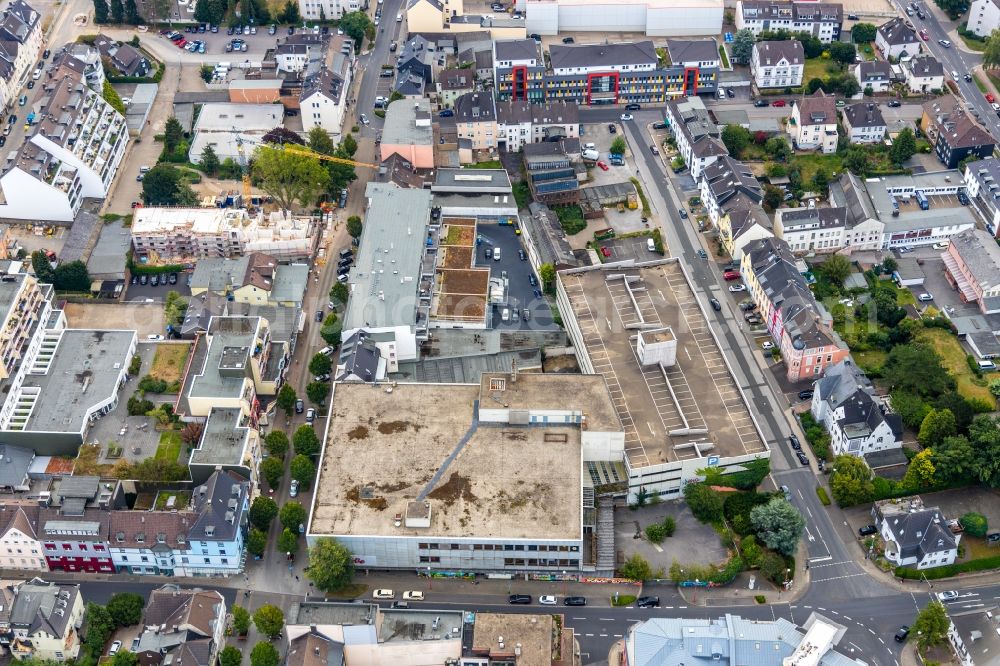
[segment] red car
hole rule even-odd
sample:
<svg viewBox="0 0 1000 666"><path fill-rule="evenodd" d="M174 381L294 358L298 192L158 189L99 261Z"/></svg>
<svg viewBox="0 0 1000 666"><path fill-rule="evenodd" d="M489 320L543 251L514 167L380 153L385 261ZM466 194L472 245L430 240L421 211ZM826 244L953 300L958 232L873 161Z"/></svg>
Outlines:
<svg viewBox="0 0 1000 666"><path fill-rule="evenodd" d="M596 163L598 167L604 171L608 171L609 169L608 165L606 164L602 161L599 161Z"/></svg>
<svg viewBox="0 0 1000 666"><path fill-rule="evenodd" d="M929 35L926 30L922 29L919 33L920 37L925 41L929 41Z"/></svg>
<svg viewBox="0 0 1000 666"><path fill-rule="evenodd" d="M986 93L985 97L987 101L991 103L995 102L995 98L993 94L991 93Z"/></svg>
<svg viewBox="0 0 1000 666"><path fill-rule="evenodd" d="M611 252L609 248L605 247L601 247L601 252L604 257L609 257L611 256Z"/></svg>
<svg viewBox="0 0 1000 666"><path fill-rule="evenodd" d="M740 279L741 275L739 271L733 270L724 272L723 276L726 281L731 281L735 280Z"/></svg>
<svg viewBox="0 0 1000 666"><path fill-rule="evenodd" d="M176 46L180 48L183 48L187 45L188 41L182 38L176 42L175 41Z"/></svg>
<svg viewBox="0 0 1000 666"><path fill-rule="evenodd" d="M783 100L774 100L776 101L772 102L771 106L776 107L782 107L786 106L786 102Z"/></svg>

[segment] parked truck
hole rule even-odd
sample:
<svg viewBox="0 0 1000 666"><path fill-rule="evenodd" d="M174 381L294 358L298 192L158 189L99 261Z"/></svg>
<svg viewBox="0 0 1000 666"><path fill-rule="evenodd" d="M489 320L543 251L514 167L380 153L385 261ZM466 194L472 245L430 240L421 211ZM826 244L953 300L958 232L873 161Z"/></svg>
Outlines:
<svg viewBox="0 0 1000 666"><path fill-rule="evenodd" d="M928 210L930 206L929 205L929 201L921 190L917 190L915 194L918 204L922 210Z"/></svg>

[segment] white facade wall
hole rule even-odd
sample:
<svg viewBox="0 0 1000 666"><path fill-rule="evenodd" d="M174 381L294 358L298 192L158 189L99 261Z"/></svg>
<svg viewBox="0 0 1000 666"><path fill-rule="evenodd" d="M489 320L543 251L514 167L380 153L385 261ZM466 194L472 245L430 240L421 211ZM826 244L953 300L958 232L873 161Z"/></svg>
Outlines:
<svg viewBox="0 0 1000 666"><path fill-rule="evenodd" d="M697 36L718 34L721 30L723 15L723 2L691 6L667 5L661 2L640 2L629 0L619 3L612 2L575 4L556 0L544 0L536 3L529 0L526 6L526 29L529 34L554 35L564 32L625 32L642 33L648 36Z"/></svg>
<svg viewBox="0 0 1000 666"><path fill-rule="evenodd" d="M758 224L754 224L737 237L732 239L731 248L728 248L733 259L738 261L741 260L744 253L743 248L755 241L773 237L774 233L770 230ZM722 217L721 225L728 226L729 215ZM727 231L731 235L731 228ZM720 231L724 230L720 226Z"/></svg>
<svg viewBox="0 0 1000 666"><path fill-rule="evenodd" d="M304 19L313 20L329 20L341 18L342 14L347 12L358 11L361 7L359 0L299 0L298 4L300 13Z"/></svg>
<svg viewBox="0 0 1000 666"><path fill-rule="evenodd" d="M907 44L898 44L890 46L880 31L876 35L875 45L884 57L897 59L905 52L911 57L916 55L922 50L919 42Z"/></svg>
<svg viewBox="0 0 1000 666"><path fill-rule="evenodd" d="M40 542L32 536L15 529L10 529L0 540L0 568L20 570L47 571L48 566L43 554Z"/></svg>
<svg viewBox="0 0 1000 666"><path fill-rule="evenodd" d="M989 37L993 31L1000 27L1000 9L993 0L974 0L970 9L967 24L968 29L980 37Z"/></svg>
<svg viewBox="0 0 1000 666"><path fill-rule="evenodd" d="M39 58L43 45L43 37L41 28L42 22L40 16L33 29L26 38L23 44L19 44L14 64L14 71L9 81L0 80L0 109L6 108L8 104L13 105L16 101L19 94L29 75Z"/></svg>
<svg viewBox="0 0 1000 666"><path fill-rule="evenodd" d="M557 35L560 29L559 20L559 7L557 2L528 2L526 6L526 30L529 34L550 35Z"/></svg>
<svg viewBox="0 0 1000 666"><path fill-rule="evenodd" d="M924 569L953 564L957 558L958 552L957 546L960 535L956 535L956 548L938 552L927 553L922 560L918 562L916 557L898 558L898 548L891 551L886 549L885 557L898 566L915 566L919 569ZM880 532L884 542L895 544L895 540L889 524L889 520L882 520L880 527Z"/></svg>
<svg viewBox="0 0 1000 666"><path fill-rule="evenodd" d="M318 92L301 101L300 108L304 131L309 132L315 127L320 127L328 134L334 136L341 136L344 120L346 99L350 84L350 78L345 85L339 102L335 101L326 95Z"/></svg>
<svg viewBox="0 0 1000 666"><path fill-rule="evenodd" d="M845 247L849 247L853 250L876 250L880 248L883 234L886 226L881 222L875 219L870 219L862 223L856 224L853 228L845 230L844 237L844 243Z"/></svg>
<svg viewBox="0 0 1000 666"><path fill-rule="evenodd" d="M502 141L506 141L506 150L509 152L518 152L527 143L532 142L532 122L528 122L511 124L498 124L498 140Z"/></svg>
<svg viewBox="0 0 1000 666"><path fill-rule="evenodd" d="M848 130L848 136L850 144L869 144L880 143L884 138L887 130L886 126L868 127L854 127L849 125L845 119L845 126Z"/></svg>
<svg viewBox="0 0 1000 666"><path fill-rule="evenodd" d="M818 228L818 226L792 225L788 228L782 222L781 215L776 215L775 222L777 236L785 241L793 252L832 252L842 248L845 226L829 228Z"/></svg>
<svg viewBox="0 0 1000 666"><path fill-rule="evenodd" d="M723 4L720 2L714 6L684 7L651 7L647 10L646 31L646 36L692 36L717 35L721 32L723 17Z"/></svg>
<svg viewBox="0 0 1000 666"><path fill-rule="evenodd" d="M783 58L773 65L761 65L758 50L755 45L752 55L751 65L754 81L758 88L774 88L797 87L802 85L804 69L804 64L797 64L793 65Z"/></svg>
<svg viewBox="0 0 1000 666"><path fill-rule="evenodd" d="M915 76L910 68L903 67L906 73L906 82L910 92L919 93L929 92L933 90L939 90L944 88L944 75L927 77L919 76Z"/></svg>
<svg viewBox="0 0 1000 666"><path fill-rule="evenodd" d="M831 439L831 445L835 455L847 455L862 456L866 454L900 447L901 443L897 441L888 424L884 421L871 433L867 437L849 438L840 427L838 420L844 415L842 406L835 411L832 418L828 420L827 429Z"/></svg>

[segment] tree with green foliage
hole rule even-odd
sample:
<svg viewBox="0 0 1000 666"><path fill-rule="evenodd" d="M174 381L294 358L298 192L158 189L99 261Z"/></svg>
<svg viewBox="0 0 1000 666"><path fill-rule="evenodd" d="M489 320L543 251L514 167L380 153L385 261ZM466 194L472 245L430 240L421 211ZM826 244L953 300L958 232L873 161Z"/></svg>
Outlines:
<svg viewBox="0 0 1000 666"><path fill-rule="evenodd" d="M363 229L362 219L357 215L353 215L347 218L347 230L350 236L356 239L360 237Z"/></svg>
<svg viewBox="0 0 1000 666"><path fill-rule="evenodd" d="M126 112L126 108L121 98L109 82L105 80L102 90L102 97L110 106L124 116Z"/></svg>
<svg viewBox="0 0 1000 666"><path fill-rule="evenodd" d="M264 437L264 446L270 455L275 457L282 458L288 450L289 445L289 441L285 432L280 430L273 430Z"/></svg>
<svg viewBox="0 0 1000 666"><path fill-rule="evenodd" d="M823 263L819 265L818 270L825 278L838 287L842 286L844 282L851 273L851 263L847 258L839 254L835 254L828 257Z"/></svg>
<svg viewBox="0 0 1000 666"><path fill-rule="evenodd" d="M339 319L336 313L331 312L324 320L320 331L320 335L326 343L332 347L337 347L341 344L342 323Z"/></svg>
<svg viewBox="0 0 1000 666"><path fill-rule="evenodd" d="M211 144L207 144L202 152L200 162L200 168L206 175L214 177L218 172L220 167L220 162L216 153Z"/></svg>
<svg viewBox="0 0 1000 666"><path fill-rule="evenodd" d="M299 427L293 435L292 439L293 449L297 455L313 456L319 453L320 447L320 442L312 426L308 424L304 424Z"/></svg>
<svg viewBox="0 0 1000 666"><path fill-rule="evenodd" d="M921 649L925 649L941 645L946 641L950 627L950 620L943 604L937 600L933 600L919 612L911 628L911 634L915 634L918 645Z"/></svg>
<svg viewBox="0 0 1000 666"><path fill-rule="evenodd" d="M837 41L829 43L828 48L831 60L843 66L848 65L855 62L856 54L857 56L856 47L854 44Z"/></svg>
<svg viewBox="0 0 1000 666"><path fill-rule="evenodd" d="M933 461L934 451L928 448L918 453L910 462L901 483L905 487L915 492L932 486L935 482L936 469Z"/></svg>
<svg viewBox="0 0 1000 666"><path fill-rule="evenodd" d="M373 27L370 19L367 13L360 11L343 13L339 26L354 42L356 51L360 53L361 44L370 26Z"/></svg>
<svg viewBox="0 0 1000 666"><path fill-rule="evenodd" d="M280 457L271 456L267 458L260 463L260 472L271 489L276 489L279 485L284 473L284 468Z"/></svg>
<svg viewBox="0 0 1000 666"><path fill-rule="evenodd" d="M166 152L171 153L179 146L184 139L184 134L183 127L179 121L175 116L170 116L166 122L163 137L163 141Z"/></svg>
<svg viewBox="0 0 1000 666"><path fill-rule="evenodd" d="M109 17L109 9L106 0L93 0L94 10L94 22L99 25L108 23Z"/></svg>
<svg viewBox="0 0 1000 666"><path fill-rule="evenodd" d="M55 273L48 258L44 252L40 250L35 250L31 255L32 268L37 278L40 282L50 284L54 283L55 277Z"/></svg>
<svg viewBox="0 0 1000 666"><path fill-rule="evenodd" d="M722 519L724 500L723 496L704 483L694 483L690 482L684 485L684 497L692 514L702 523L712 523Z"/></svg>
<svg viewBox="0 0 1000 666"><path fill-rule="evenodd" d="M870 23L856 23L851 30L851 36L853 41L857 44L873 42L875 40L877 32L877 27Z"/></svg>
<svg viewBox="0 0 1000 666"><path fill-rule="evenodd" d="M346 284L337 281L330 289L329 296L330 300L341 305L346 305L350 295L350 291Z"/></svg>
<svg viewBox="0 0 1000 666"><path fill-rule="evenodd" d="M310 360L308 367L310 373L316 376L324 375L330 373L332 366L332 361L328 355L320 353L316 353Z"/></svg>
<svg viewBox="0 0 1000 666"><path fill-rule="evenodd" d="M328 133L321 126L314 126L309 132L307 136L307 144L310 149L319 154L328 155L333 155L335 150L333 142Z"/></svg>
<svg viewBox="0 0 1000 666"><path fill-rule="evenodd" d="M290 463L290 474L292 478L298 481L303 487L310 487L315 478L316 472L316 468L310 457L301 454L295 456Z"/></svg>
<svg viewBox="0 0 1000 666"><path fill-rule="evenodd" d="M783 585L790 577L787 564L785 560L781 555L766 550L760 558L759 567L760 573L768 580L777 585Z"/></svg>
<svg viewBox="0 0 1000 666"><path fill-rule="evenodd" d="M253 175L263 190L273 197L276 203L284 210L291 210L296 203L304 207L313 203L320 194L326 190L330 178L327 170L316 157L308 157L298 153L287 152L264 144L254 152Z"/></svg>
<svg viewBox="0 0 1000 666"><path fill-rule="evenodd" d="M353 158L357 152L358 146L357 142L351 133L347 133L342 140L338 147L337 152L340 156L349 159Z"/></svg>
<svg viewBox="0 0 1000 666"><path fill-rule="evenodd" d="M631 557L620 567L619 572L622 577L638 581L650 580L654 577L652 568L648 561L637 553Z"/></svg>
<svg viewBox="0 0 1000 666"><path fill-rule="evenodd" d="M74 260L74 261L62 263L57 266L53 273L53 285L57 291L86 292L90 290L91 282L90 277L85 264L80 260Z"/></svg>
<svg viewBox="0 0 1000 666"><path fill-rule="evenodd" d="M307 511L301 503L295 500L290 500L283 505L279 514L279 520L284 528L291 529L297 532L300 525L304 524L307 517Z"/></svg>
<svg viewBox="0 0 1000 666"><path fill-rule="evenodd" d="M277 637L284 626L284 615L280 608L270 604L265 604L253 612L253 620L258 632L272 639Z"/></svg>
<svg viewBox="0 0 1000 666"><path fill-rule="evenodd" d="M740 540L739 550L747 566L751 568L759 566L764 551L757 542L753 535L748 535Z"/></svg>
<svg viewBox="0 0 1000 666"><path fill-rule="evenodd" d="M777 187L766 183L764 187L762 205L765 210L772 213L781 205L784 195L783 191Z"/></svg>
<svg viewBox="0 0 1000 666"><path fill-rule="evenodd" d="M803 532L805 524L805 519L798 510L782 497L775 497L769 503L756 506L751 510L750 518L756 537L769 548L784 555L792 555Z"/></svg>
<svg viewBox="0 0 1000 666"><path fill-rule="evenodd" d="M980 538L985 538L988 532L988 520L983 514L975 512L968 512L961 516L959 522L969 536Z"/></svg>
<svg viewBox="0 0 1000 666"><path fill-rule="evenodd" d="M627 145L625 140L622 135L617 135L613 140L610 147L609 152L615 154L624 155L626 151Z"/></svg>
<svg viewBox="0 0 1000 666"><path fill-rule="evenodd" d="M982 483L992 487L1000 487L1000 420L986 415L979 415L973 421L969 428L969 439L973 449L976 453L974 464L975 477Z"/></svg>
<svg viewBox="0 0 1000 666"><path fill-rule="evenodd" d="M977 456L975 451L967 438L963 436L947 437L946 439L934 448L935 474L938 481L944 483L954 482L976 476L977 464Z"/></svg>
<svg viewBox="0 0 1000 666"><path fill-rule="evenodd" d="M119 627L123 627L135 625L141 621L144 607L145 607L145 600L141 595L133 593L117 593L111 597L107 605L107 610L115 622Z"/></svg>
<svg viewBox="0 0 1000 666"><path fill-rule="evenodd" d="M284 384L279 390L276 397L276 406L285 411L287 416L291 416L294 410L297 399L296 393L293 387L289 384Z"/></svg>
<svg viewBox="0 0 1000 666"><path fill-rule="evenodd" d="M186 181L181 176L179 170L168 164L158 164L145 174L142 183L143 199L145 204L151 206L185 206L194 205L197 201L197 197Z"/></svg>
<svg viewBox="0 0 1000 666"><path fill-rule="evenodd" d="M792 149L786 137L782 136L768 138L764 145L764 149L770 158L777 162L783 163L788 161L792 155Z"/></svg>
<svg viewBox="0 0 1000 666"><path fill-rule="evenodd" d="M904 391L923 398L934 398L946 392L955 390L955 380L942 365L940 357L931 346L924 343L912 343L894 347L890 352L888 359L883 369L883 374L887 384L893 386L893 395L897 391Z"/></svg>
<svg viewBox="0 0 1000 666"><path fill-rule="evenodd" d="M135 0L125 0L124 9L124 22L130 25L137 25L143 21L139 15ZM138 41L138 36L134 37L135 41ZM133 44L136 48L139 44Z"/></svg>
<svg viewBox="0 0 1000 666"><path fill-rule="evenodd" d="M752 30L744 28L736 32L730 50L732 60L740 64L749 64L752 56L753 49L756 39Z"/></svg>
<svg viewBox="0 0 1000 666"><path fill-rule="evenodd" d="M353 574L353 556L350 550L332 538L323 537L316 540L313 546L309 551L309 568L306 575L313 583L317 589L323 592L335 592L346 586L350 581Z"/></svg>
<svg viewBox="0 0 1000 666"><path fill-rule="evenodd" d="M276 648L270 642L258 642L251 651L250 658L250 666L278 666L280 662L280 656Z"/></svg>
<svg viewBox="0 0 1000 666"><path fill-rule="evenodd" d="M314 381L307 384L306 388L307 398L314 404L319 405L323 405L330 392L330 385L328 382Z"/></svg>
<svg viewBox="0 0 1000 666"><path fill-rule="evenodd" d="M271 498L264 496L257 496L251 504L249 509L248 516L249 522L258 529L264 532L268 530L270 524L278 512L277 504Z"/></svg>
<svg viewBox="0 0 1000 666"><path fill-rule="evenodd" d="M122 0L110 0L111 22L115 24L121 24L124 20L124 8Z"/></svg>
<svg viewBox="0 0 1000 666"><path fill-rule="evenodd" d="M868 149L862 146L854 145L849 148L845 153L842 160L842 165L856 175L863 176L867 174L869 168L868 159Z"/></svg>
<svg viewBox="0 0 1000 666"><path fill-rule="evenodd" d="M835 501L842 507L850 506L870 501L874 493L873 474L863 459L850 455L840 455L835 458L832 466L834 470L830 479L831 490Z"/></svg>
<svg viewBox="0 0 1000 666"><path fill-rule="evenodd" d="M750 131L740 125L734 124L728 124L722 131L721 138L723 142L728 150L730 155L737 159L740 159L746 147L750 145L752 138Z"/></svg>
<svg viewBox="0 0 1000 666"><path fill-rule="evenodd" d="M138 666L139 660L136 654L127 650L121 650L115 654L111 661L112 666Z"/></svg>
<svg viewBox="0 0 1000 666"><path fill-rule="evenodd" d="M994 29L986 40L986 44L982 55L984 68L993 68L1000 67L1000 29Z"/></svg>
<svg viewBox="0 0 1000 666"><path fill-rule="evenodd" d="M889 155L892 162L897 165L902 165L914 155L917 151L916 140L914 133L911 128L904 128L895 138L890 149Z"/></svg>
<svg viewBox="0 0 1000 666"><path fill-rule="evenodd" d="M241 666L242 662L242 654L240 650L234 646L228 645L219 652L219 666Z"/></svg>
<svg viewBox="0 0 1000 666"><path fill-rule="evenodd" d="M248 632L250 627L251 619L250 613L244 608L240 606L233 606L232 610L233 620L233 626L232 624L233 633L239 636L245 636Z"/></svg>
<svg viewBox="0 0 1000 666"><path fill-rule="evenodd" d="M823 196L826 195L829 185L829 175L824 168L820 168L814 173L812 181L813 189ZM841 255L833 255L837 257Z"/></svg>
<svg viewBox="0 0 1000 666"><path fill-rule="evenodd" d="M103 606L91 602L86 605L84 626L87 630L85 644L92 655L99 655L103 654L104 647L117 626L107 609Z"/></svg>
<svg viewBox="0 0 1000 666"><path fill-rule="evenodd" d="M294 555L298 551L299 545L298 533L286 528L285 528L279 536L276 545L278 551Z"/></svg>
<svg viewBox="0 0 1000 666"><path fill-rule="evenodd" d="M164 302L164 317L165 323L169 325L178 326L183 323L185 313L189 303L184 299L178 291L169 290Z"/></svg>
<svg viewBox="0 0 1000 666"><path fill-rule="evenodd" d="M540 265L538 271L540 280L541 280L544 288L549 289L554 288L556 277L556 271L554 267L551 263L545 263Z"/></svg>
<svg viewBox="0 0 1000 666"><path fill-rule="evenodd" d="M280 125L273 128L261 137L261 142L265 144L271 144L280 145L292 144L300 146L305 146L305 142L299 134Z"/></svg>
<svg viewBox="0 0 1000 666"><path fill-rule="evenodd" d="M954 414L948 409L937 410L933 409L923 418L917 438L922 447L933 447L939 444L946 438L957 434L957 426Z"/></svg>
<svg viewBox="0 0 1000 666"><path fill-rule="evenodd" d="M279 22L290 24L297 24L301 22L301 18L297 3L292 0L287 0L278 16Z"/></svg>

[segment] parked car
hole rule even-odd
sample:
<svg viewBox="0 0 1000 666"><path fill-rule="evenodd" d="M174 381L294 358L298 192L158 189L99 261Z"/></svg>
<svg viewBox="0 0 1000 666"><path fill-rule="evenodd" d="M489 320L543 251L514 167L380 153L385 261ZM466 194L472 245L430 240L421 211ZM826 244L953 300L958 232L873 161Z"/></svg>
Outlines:
<svg viewBox="0 0 1000 666"><path fill-rule="evenodd" d="M896 633L894 637L895 641L901 643L905 641L908 636L909 632L909 626L903 624Z"/></svg>
<svg viewBox="0 0 1000 666"><path fill-rule="evenodd" d="M868 536L873 535L877 533L877 529L875 525L867 525L859 528L858 532L860 536Z"/></svg>
<svg viewBox="0 0 1000 666"><path fill-rule="evenodd" d="M738 270L728 270L723 273L723 278L727 281L731 281L740 279L741 275Z"/></svg>
<svg viewBox="0 0 1000 666"><path fill-rule="evenodd" d="M630 103L625 106L625 109L629 111L639 110L641 109L641 105L637 103Z"/></svg>
<svg viewBox="0 0 1000 666"><path fill-rule="evenodd" d="M529 595L519 594L511 594L508 600L510 604L520 604L524 605L531 604L533 598Z"/></svg>
<svg viewBox="0 0 1000 666"><path fill-rule="evenodd" d="M796 435L793 434L788 437L788 440L792 449L798 451L802 449L801 444Z"/></svg>
<svg viewBox="0 0 1000 666"><path fill-rule="evenodd" d="M585 597L579 596L572 596L570 597L566 597L563 602L563 605L568 606L586 606L587 602Z"/></svg>
<svg viewBox="0 0 1000 666"><path fill-rule="evenodd" d="M573 37L566 37L562 39L562 43L565 44L573 44L575 41Z"/></svg>
<svg viewBox="0 0 1000 666"><path fill-rule="evenodd" d="M455 112L451 109L444 109L439 112L439 117L453 117Z"/></svg>
<svg viewBox="0 0 1000 666"><path fill-rule="evenodd" d="M814 392L812 389L807 389L798 392L797 397L801 400L808 400L812 399Z"/></svg>
<svg viewBox="0 0 1000 666"><path fill-rule="evenodd" d="M721 303L715 298L711 298L710 301L711 306L712 306L715 311L721 311Z"/></svg>
<svg viewBox="0 0 1000 666"><path fill-rule="evenodd" d="M747 290L746 286L743 284L730 285L729 290L732 293L736 293L743 292Z"/></svg>
<svg viewBox="0 0 1000 666"><path fill-rule="evenodd" d="M372 598L378 600L390 600L394 598L394 591L390 589L377 589L373 591Z"/></svg>
<svg viewBox="0 0 1000 666"><path fill-rule="evenodd" d="M306 422L311 424L315 421L316 415L316 410L313 408L309 408L306 413L306 417L305 418Z"/></svg>
<svg viewBox="0 0 1000 666"><path fill-rule="evenodd" d="M766 341L762 344L761 348L766 351L769 351L775 348L774 342L770 341Z"/></svg>
<svg viewBox="0 0 1000 666"><path fill-rule="evenodd" d="M890 100L887 104L888 107L892 108L896 108L901 107L901 101L897 99L893 99L895 100Z"/></svg>
<svg viewBox="0 0 1000 666"><path fill-rule="evenodd" d="M660 607L660 601L657 596L641 596L636 601L636 606L639 608L643 608Z"/></svg>
<svg viewBox="0 0 1000 666"><path fill-rule="evenodd" d="M556 597L552 595L543 595L539 597L539 604L546 605L556 605L557 601Z"/></svg>
<svg viewBox="0 0 1000 666"><path fill-rule="evenodd" d="M596 163L599 168L604 171L608 171L609 170L609 166L605 163L603 161L599 161Z"/></svg>
<svg viewBox="0 0 1000 666"><path fill-rule="evenodd" d="M116 639L112 644L108 653L110 657L116 655L122 646L122 641Z"/></svg>
<svg viewBox="0 0 1000 666"><path fill-rule="evenodd" d="M424 600L424 593L421 591L404 591L402 597L404 600L413 601L420 601Z"/></svg>
<svg viewBox="0 0 1000 666"><path fill-rule="evenodd" d="M299 481L296 479L292 479L289 489L289 497L296 497L298 493L299 485Z"/></svg>
<svg viewBox="0 0 1000 666"><path fill-rule="evenodd" d="M632 114L624 113L620 115L620 120L624 122L633 120L633 118Z"/></svg>
<svg viewBox="0 0 1000 666"><path fill-rule="evenodd" d="M803 451L798 451L797 454L798 459L802 466L808 466L809 462L808 458Z"/></svg>
<svg viewBox="0 0 1000 666"><path fill-rule="evenodd" d="M773 107L782 107L786 106L786 102L783 100L776 100L771 103L772 108Z"/></svg>
<svg viewBox="0 0 1000 666"><path fill-rule="evenodd" d="M767 100L763 99L758 99L754 101L754 106L758 108L761 108L769 106L769 104Z"/></svg>

